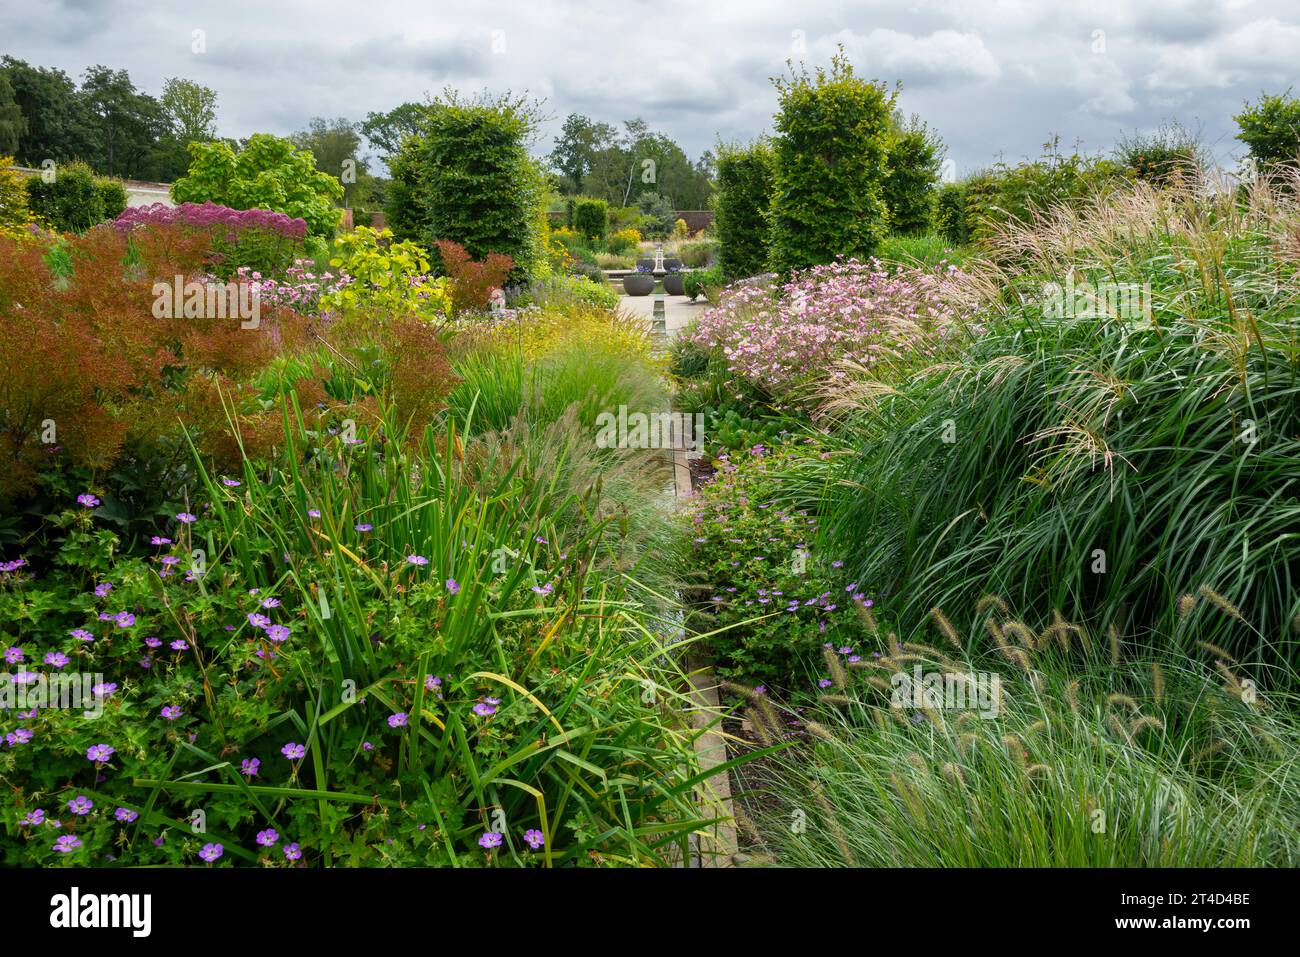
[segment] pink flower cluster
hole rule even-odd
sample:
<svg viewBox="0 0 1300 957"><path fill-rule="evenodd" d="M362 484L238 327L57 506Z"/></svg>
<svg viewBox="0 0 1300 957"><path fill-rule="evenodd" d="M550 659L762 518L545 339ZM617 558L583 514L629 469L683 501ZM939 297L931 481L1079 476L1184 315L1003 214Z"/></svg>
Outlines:
<svg viewBox="0 0 1300 957"><path fill-rule="evenodd" d="M120 230L127 231L139 225L164 225L176 223L198 229L224 230L227 241L235 241L239 233L247 229L258 229L276 233L285 238L299 240L305 239L308 225L304 219L262 209L238 210L210 202L199 204L187 203L172 207L159 203L126 208L112 224Z"/></svg>
<svg viewBox="0 0 1300 957"><path fill-rule="evenodd" d="M938 346L965 326L959 291L961 278L955 267L903 268L890 274L878 261L840 260L796 273L790 282L777 289L751 281L728 288L719 305L704 312L690 341L702 347L721 350L731 371L779 395L788 394L815 380L843 378L848 374L836 365L843 358L865 366L892 355L933 356Z"/></svg>
<svg viewBox="0 0 1300 957"><path fill-rule="evenodd" d="M318 274L313 271L315 264L311 259L298 259L287 269L283 280L264 277L262 273L245 266L239 267L236 273L236 281L253 283L263 303L290 307L300 312L315 312L323 295L336 292L354 282L353 278L341 272L333 273L328 271Z"/></svg>

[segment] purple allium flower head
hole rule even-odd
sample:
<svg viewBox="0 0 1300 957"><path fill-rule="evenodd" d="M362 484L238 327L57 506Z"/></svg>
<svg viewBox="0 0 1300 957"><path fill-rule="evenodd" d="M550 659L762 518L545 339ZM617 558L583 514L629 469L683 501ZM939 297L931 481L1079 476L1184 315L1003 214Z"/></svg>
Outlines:
<svg viewBox="0 0 1300 957"><path fill-rule="evenodd" d="M106 744L94 744L86 752L86 756L87 760L98 763L107 762L115 752L114 748Z"/></svg>
<svg viewBox="0 0 1300 957"><path fill-rule="evenodd" d="M544 837L541 831L536 829L530 829L525 832L523 837L525 842L534 850L541 848L544 844Z"/></svg>
<svg viewBox="0 0 1300 957"><path fill-rule="evenodd" d="M268 828L257 833L256 838L256 842L260 845L266 847L270 847L276 844L279 839L278 833L272 828Z"/></svg>
<svg viewBox="0 0 1300 957"><path fill-rule="evenodd" d="M281 752L285 757L291 760L296 760L301 759L305 756L306 750L304 745L291 742L282 747Z"/></svg>
<svg viewBox="0 0 1300 957"><path fill-rule="evenodd" d="M95 508L101 504L99 499L93 495L88 493L84 493L77 496L76 501L83 506L87 508Z"/></svg>
<svg viewBox="0 0 1300 957"><path fill-rule="evenodd" d="M198 852L198 856L203 860L209 863L214 862L222 856L224 852L223 844L215 843L208 843Z"/></svg>
<svg viewBox="0 0 1300 957"><path fill-rule="evenodd" d="M493 849L502 846L503 835L499 832L491 831L486 831L478 840L478 844L485 849Z"/></svg>
<svg viewBox="0 0 1300 957"><path fill-rule="evenodd" d="M90 813L94 806L93 801L84 795L80 795L75 798L68 801L67 806L72 813L79 816L83 816Z"/></svg>

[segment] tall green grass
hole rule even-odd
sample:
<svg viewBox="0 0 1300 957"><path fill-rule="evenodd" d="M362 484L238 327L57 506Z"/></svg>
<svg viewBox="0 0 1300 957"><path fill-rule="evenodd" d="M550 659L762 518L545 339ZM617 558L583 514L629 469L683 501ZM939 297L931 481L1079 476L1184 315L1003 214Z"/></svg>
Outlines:
<svg viewBox="0 0 1300 957"><path fill-rule="evenodd" d="M1248 674L1204 653L1193 659L1166 656L1114 658L1108 645L1081 650L1077 631L1065 631L1060 619L1038 635L993 613L985 621L1002 632L1000 652L982 652L972 636L952 633L960 648L939 637L933 644L896 644L881 657L841 671L841 686L830 688L818 707L799 715L807 745L778 756L763 782L768 800L751 829L773 862L782 866L954 867L1149 867L1294 866L1300 862L1300 740L1295 696L1284 692L1244 694ZM891 701L893 675L919 666L925 673L998 674L1002 701L996 717L951 707L904 708Z"/></svg>
<svg viewBox="0 0 1300 957"><path fill-rule="evenodd" d="M905 622L916 623L931 604L963 605L988 589L1005 593L1019 606L1054 607L1102 632L1113 623L1140 641L1158 639L1185 650L1188 629L1177 614L1180 596L1207 587L1230 601L1238 613L1206 620L1215 640L1241 657L1296 663L1300 627L1300 329L1295 318L1300 296L1292 236L1300 211L1284 193L1248 197L1140 188L1082 209L1062 209L1043 222L1007 232L1001 240L1015 266L1001 271L986 263L979 278L993 292L982 317L989 330L963 355L898 381L861 378L834 397L842 445L826 463L812 462L805 480L824 483L836 554L852 554L862 584ZM1063 284L1071 270L1076 281L1150 284L1150 316L1052 316L1044 308L1044 282Z"/></svg>

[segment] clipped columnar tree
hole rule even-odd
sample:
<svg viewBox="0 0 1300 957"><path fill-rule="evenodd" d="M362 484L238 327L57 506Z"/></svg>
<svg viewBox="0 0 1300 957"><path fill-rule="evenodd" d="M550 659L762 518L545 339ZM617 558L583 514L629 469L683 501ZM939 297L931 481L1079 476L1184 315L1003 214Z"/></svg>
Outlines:
<svg viewBox="0 0 1300 957"><path fill-rule="evenodd" d="M407 137L389 166L394 180L386 209L394 234L432 247L438 240L450 240L462 246L473 259L481 260L494 253L511 257L510 282L523 282L545 268L541 237L545 221L543 177L526 150L536 117L527 101L507 95L497 99L462 101L451 91L432 103L420 121L419 131Z"/></svg>
<svg viewBox="0 0 1300 957"><path fill-rule="evenodd" d="M608 223L608 203L603 199L579 198L574 205L573 224L577 231L593 243L603 241L606 234Z"/></svg>
<svg viewBox="0 0 1300 957"><path fill-rule="evenodd" d="M767 267L769 252L769 219L773 174L773 151L769 141L761 139L747 145L721 145L718 149L716 186L713 201L715 216L714 223L719 242L718 265L727 281L762 273Z"/></svg>
<svg viewBox="0 0 1300 957"><path fill-rule="evenodd" d="M191 161L187 174L172 185L171 196L178 203L214 203L237 210L264 209L306 220L309 238L326 241L333 236L341 221L341 210L335 205L343 196L343 186L337 178L317 170L314 155L308 150L298 149L291 140L267 134L254 134L241 150L235 151L227 142L192 142L188 145Z"/></svg>
<svg viewBox="0 0 1300 957"><path fill-rule="evenodd" d="M909 121L896 116L888 143L887 166L888 175L884 184L884 199L889 212L889 225L892 232L902 234L914 234L927 231L934 223L936 191L945 150L938 137L914 115Z"/></svg>
<svg viewBox="0 0 1300 957"><path fill-rule="evenodd" d="M836 256L869 257L887 231L888 214L884 197L890 122L896 96L880 84L857 77L842 50L833 57L829 72L822 67L810 75L806 69L775 81L780 107L775 120L773 196L770 263L780 273L832 261Z"/></svg>

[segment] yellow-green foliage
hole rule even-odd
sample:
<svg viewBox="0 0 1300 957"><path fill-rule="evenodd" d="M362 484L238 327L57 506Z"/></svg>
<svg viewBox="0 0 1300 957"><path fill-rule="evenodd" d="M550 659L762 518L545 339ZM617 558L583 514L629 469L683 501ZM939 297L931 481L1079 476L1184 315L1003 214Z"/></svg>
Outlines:
<svg viewBox="0 0 1300 957"><path fill-rule="evenodd" d="M36 221L28 206L25 176L13 169L13 157L0 157L0 236L21 239L31 236L26 227Z"/></svg>
<svg viewBox="0 0 1300 957"><path fill-rule="evenodd" d="M389 229L376 230L369 227L359 227L352 232L340 235L335 242L335 254L329 262L355 279L353 284L321 297L322 308L350 313L363 312L384 315L413 314L428 320L445 320L451 313L450 283L446 278L432 278L426 251L410 240L395 242Z"/></svg>

